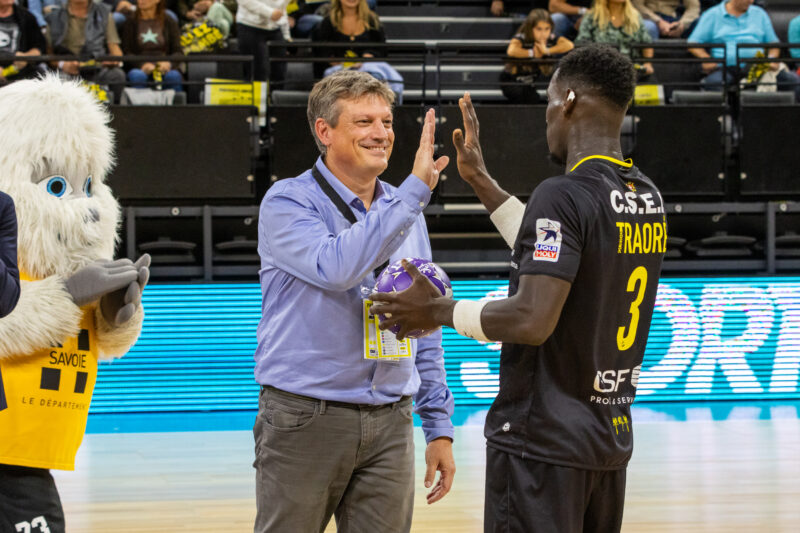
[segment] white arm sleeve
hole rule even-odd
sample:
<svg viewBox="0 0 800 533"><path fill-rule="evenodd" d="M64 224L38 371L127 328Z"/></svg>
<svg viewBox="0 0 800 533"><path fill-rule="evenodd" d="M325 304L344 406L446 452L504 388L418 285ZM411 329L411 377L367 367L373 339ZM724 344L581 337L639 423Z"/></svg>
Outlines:
<svg viewBox="0 0 800 533"><path fill-rule="evenodd" d="M481 313L488 300L482 301L458 300L453 311L453 322L454 328L460 335L473 338L480 341L491 342L483 332L481 322Z"/></svg>
<svg viewBox="0 0 800 533"><path fill-rule="evenodd" d="M493 212L489 215L491 220L509 246L509 248L513 248L522 223L525 209L525 205L514 196L511 196Z"/></svg>

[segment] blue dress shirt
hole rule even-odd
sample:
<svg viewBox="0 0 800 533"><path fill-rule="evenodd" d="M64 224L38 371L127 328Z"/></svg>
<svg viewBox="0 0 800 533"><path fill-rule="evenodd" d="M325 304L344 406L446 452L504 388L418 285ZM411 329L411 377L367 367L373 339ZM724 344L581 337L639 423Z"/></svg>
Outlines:
<svg viewBox="0 0 800 533"><path fill-rule="evenodd" d="M363 299L372 292L375 282L373 270L386 261L409 257L432 258L423 211L430 198L430 189L419 179L411 174L398 188L377 180L374 199L368 211L356 195L335 178L319 157L315 166L352 210L358 222L351 226L314 180L310 169L295 178L282 180L271 187L261 203L259 218L259 251L261 262L262 317L257 330L258 344L255 355L255 376L258 383L294 393L324 400L379 405L394 402L407 395L413 396L427 441L443 436L453 438L452 416L454 401L447 386L440 332L412 342L412 357L393 362L364 359Z"/></svg>
<svg viewBox="0 0 800 533"><path fill-rule="evenodd" d="M731 66L736 66L736 46L739 42L743 44L766 43L775 43L779 41L768 15L765 10L752 4L745 13L738 17L734 17L727 12L726 7L727 2L723 1L702 14L697 24L688 39L689 43L726 43L726 65ZM739 58L750 58L755 56L759 48L741 48L739 52ZM713 48L710 55L715 58L723 58L723 48Z"/></svg>
<svg viewBox="0 0 800 533"><path fill-rule="evenodd" d="M17 261L17 222L14 203L11 197L0 191L0 317L6 316L16 307L20 294L20 282Z"/></svg>

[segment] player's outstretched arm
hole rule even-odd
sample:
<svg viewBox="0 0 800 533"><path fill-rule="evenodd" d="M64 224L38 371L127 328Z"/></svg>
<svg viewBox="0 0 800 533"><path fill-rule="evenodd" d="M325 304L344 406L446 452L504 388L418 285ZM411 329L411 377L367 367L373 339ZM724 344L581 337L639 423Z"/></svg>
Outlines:
<svg viewBox="0 0 800 533"><path fill-rule="evenodd" d="M475 110L472 104L470 95L467 91L459 101L459 106L462 112L463 132L461 128L453 130L453 140L457 153L457 166L460 176L472 187L479 199L489 212L493 212L509 198L510 194L501 188L495 180L491 177L486 168L479 139L479 124Z"/></svg>
<svg viewBox="0 0 800 533"><path fill-rule="evenodd" d="M457 151L457 165L460 175L473 189L480 200L487 209L494 224L509 246L513 248L524 214L524 204L501 188L495 180L491 177L486 169L479 140L479 123L469 93L467 92L459 100L459 104L462 114L464 130L456 129L453 133L453 141Z"/></svg>
<svg viewBox="0 0 800 533"><path fill-rule="evenodd" d="M380 329L387 329L397 324L402 327L396 337L403 339L408 332L418 329L432 329L442 325L454 327L459 334L486 341L490 340L523 344L538 345L544 342L554 330L572 284L552 276L538 275L521 275L518 292L510 298L492 302L456 301L441 294L426 277L419 272L413 264L404 262L404 266L414 281L408 289L397 293L376 293L370 296L375 303L372 310L388 317L381 322Z"/></svg>

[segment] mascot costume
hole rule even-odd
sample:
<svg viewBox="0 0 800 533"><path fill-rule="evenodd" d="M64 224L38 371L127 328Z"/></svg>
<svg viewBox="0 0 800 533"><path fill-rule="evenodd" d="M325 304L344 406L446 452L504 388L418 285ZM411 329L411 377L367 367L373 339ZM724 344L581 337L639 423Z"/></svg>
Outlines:
<svg viewBox="0 0 800 533"><path fill-rule="evenodd" d="M61 504L50 469L73 470L75 455L83 437L99 361L123 356L136 341L142 326L141 294L149 275L149 255L134 263L127 259L113 260L121 209L104 180L113 162L113 139L107 111L79 84L51 78L19 82L0 89L0 189L14 198L18 221L18 263L22 288L16 308L0 321L0 531L58 533L65 529Z"/></svg>

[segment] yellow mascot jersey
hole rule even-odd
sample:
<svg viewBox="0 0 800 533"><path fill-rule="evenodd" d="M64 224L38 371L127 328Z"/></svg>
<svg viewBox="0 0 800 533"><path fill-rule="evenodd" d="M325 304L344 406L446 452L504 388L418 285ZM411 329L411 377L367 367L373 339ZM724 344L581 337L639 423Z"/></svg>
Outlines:
<svg viewBox="0 0 800 533"><path fill-rule="evenodd" d="M84 436L88 412L97 376L97 349L93 307L87 306L84 310L78 336L65 340L62 346L49 347L34 354L9 361L0 361L0 463L49 469L73 470L75 456ZM30 279L21 274L21 279Z"/></svg>

